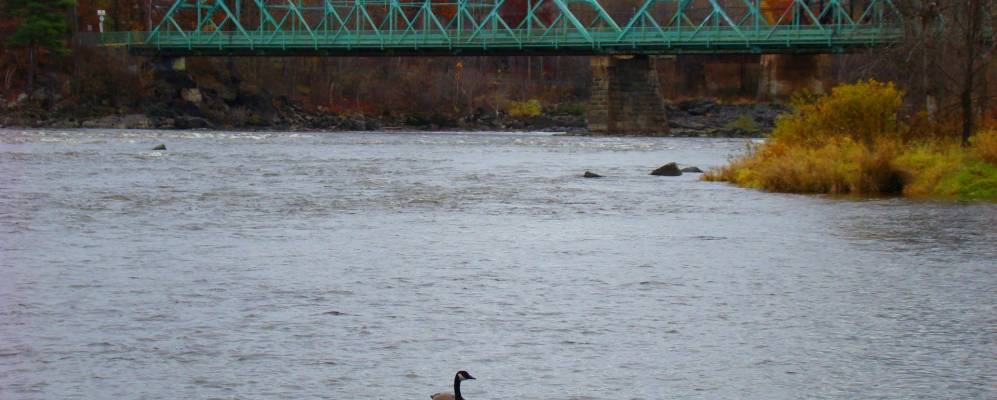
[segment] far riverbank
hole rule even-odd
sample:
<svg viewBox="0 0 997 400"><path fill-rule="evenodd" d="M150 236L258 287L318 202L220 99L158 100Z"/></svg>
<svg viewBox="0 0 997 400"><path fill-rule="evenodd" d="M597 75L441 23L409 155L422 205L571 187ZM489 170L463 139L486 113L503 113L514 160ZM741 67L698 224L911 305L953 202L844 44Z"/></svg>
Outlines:
<svg viewBox="0 0 997 400"><path fill-rule="evenodd" d="M533 116L513 116L504 112L479 109L464 115L445 115L437 113L374 115L307 110L282 97L266 100L258 98L227 101L214 92L199 92L180 101L151 102L127 109L113 109L90 104L58 104L59 99L42 96L42 101L57 102L50 112L30 105L26 98L0 104L0 127L12 128L103 129L229 129L259 131L376 131L405 130L462 131L535 131L562 132L572 135L588 135L582 106L548 108ZM759 102L726 103L707 97L672 102L667 105L669 132L659 135L678 137L758 137L771 130L777 116L787 110L782 104Z"/></svg>

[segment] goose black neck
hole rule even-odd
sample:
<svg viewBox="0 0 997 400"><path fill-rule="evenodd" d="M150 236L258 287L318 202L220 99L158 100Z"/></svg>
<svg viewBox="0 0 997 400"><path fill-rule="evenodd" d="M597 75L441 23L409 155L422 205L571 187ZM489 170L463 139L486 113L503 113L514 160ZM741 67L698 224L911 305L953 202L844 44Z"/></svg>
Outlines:
<svg viewBox="0 0 997 400"><path fill-rule="evenodd" d="M460 389L460 385L461 379L460 381L459 374L455 375L454 382L454 390L455 400L464 400L461 394Z"/></svg>

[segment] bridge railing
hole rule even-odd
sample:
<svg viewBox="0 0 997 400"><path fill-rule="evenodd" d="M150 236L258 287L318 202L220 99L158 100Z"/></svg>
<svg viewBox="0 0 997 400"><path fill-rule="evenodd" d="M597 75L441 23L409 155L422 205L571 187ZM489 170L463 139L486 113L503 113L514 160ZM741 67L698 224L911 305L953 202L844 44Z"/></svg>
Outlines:
<svg viewBox="0 0 997 400"><path fill-rule="evenodd" d="M75 38L79 44L86 46L123 47L140 46L149 43L152 36L152 32L146 31L126 31L128 32L80 33L76 34Z"/></svg>

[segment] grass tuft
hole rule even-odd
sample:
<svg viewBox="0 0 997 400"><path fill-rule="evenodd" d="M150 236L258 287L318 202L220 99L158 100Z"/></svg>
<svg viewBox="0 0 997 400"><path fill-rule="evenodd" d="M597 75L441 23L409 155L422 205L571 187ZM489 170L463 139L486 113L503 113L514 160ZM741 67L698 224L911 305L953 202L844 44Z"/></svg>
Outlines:
<svg viewBox="0 0 997 400"><path fill-rule="evenodd" d="M757 123L751 116L746 115L742 115L737 118L725 124L724 124L723 128L730 130L739 130L751 134L755 134L760 132L760 129Z"/></svg>

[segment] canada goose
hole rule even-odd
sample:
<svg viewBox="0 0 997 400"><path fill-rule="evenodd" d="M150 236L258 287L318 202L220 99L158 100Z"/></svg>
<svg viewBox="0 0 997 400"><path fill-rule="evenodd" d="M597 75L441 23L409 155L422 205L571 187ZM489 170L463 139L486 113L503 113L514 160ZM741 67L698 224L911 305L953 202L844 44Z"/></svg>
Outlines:
<svg viewBox="0 0 997 400"><path fill-rule="evenodd" d="M431 400L464 400L460 391L460 383L464 380L472 380L476 379L467 372L462 370L458 372L455 376L453 385L454 391L453 393L446 392L438 393L431 395Z"/></svg>

